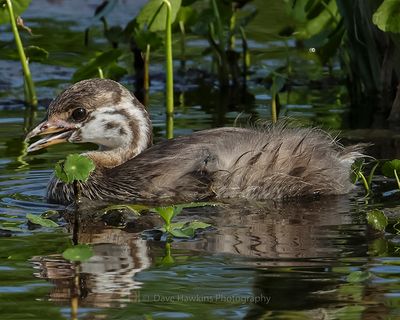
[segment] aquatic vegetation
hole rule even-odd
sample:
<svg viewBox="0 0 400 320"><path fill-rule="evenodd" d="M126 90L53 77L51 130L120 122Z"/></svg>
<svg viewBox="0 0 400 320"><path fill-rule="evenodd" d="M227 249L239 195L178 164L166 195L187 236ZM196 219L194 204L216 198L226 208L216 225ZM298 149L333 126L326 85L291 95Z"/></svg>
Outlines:
<svg viewBox="0 0 400 320"><path fill-rule="evenodd" d="M83 262L91 258L94 254L92 249L90 245L84 244L78 244L74 246L65 250L62 254L63 258L70 261L77 262Z"/></svg>
<svg viewBox="0 0 400 320"><path fill-rule="evenodd" d="M384 212L380 210L375 209L368 212L367 213L367 221L370 226L379 231L385 231L385 229L388 225L388 219Z"/></svg>
<svg viewBox="0 0 400 320"><path fill-rule="evenodd" d="M89 158L85 156L76 154L71 154L67 156L66 160L62 160L57 163L55 167L55 172L57 177L64 182L68 183L72 183L75 181L81 181L85 182L89 177L91 172L95 170L95 165L93 161Z"/></svg>
<svg viewBox="0 0 400 320"><path fill-rule="evenodd" d="M139 26L153 32L158 31L164 31L165 51L166 81L166 103L167 129L167 138L173 138L173 119L174 105L173 88L174 84L173 79L173 67L172 44L172 24L175 19L181 4L181 0L151 0L143 7L141 12L138 16L137 19ZM146 55L145 62L148 64L150 47L148 43L146 46ZM148 73L148 65L145 71ZM148 76L147 74L146 81L148 83ZM148 84L146 84L145 88L147 88Z"/></svg>
<svg viewBox="0 0 400 320"><path fill-rule="evenodd" d="M14 12L13 6L13 2L10 0L2 0L0 3L0 12L6 10L7 10L11 26L14 36L14 38L20 60L24 75L26 99L27 103L33 106L37 106L38 102L36 94L35 87L33 82L31 73L28 62L18 30L16 22L16 16ZM21 9L26 9L28 6L30 1L15 1Z"/></svg>
<svg viewBox="0 0 400 320"><path fill-rule="evenodd" d="M365 172L364 174L366 164L364 159L357 159L352 166L352 179L353 183L357 183L358 180L361 180L366 192L366 196L370 195L372 191L371 187L372 185L372 181L375 174L375 172L381 162L377 161L376 162L371 169L368 176L366 178Z"/></svg>
<svg viewBox="0 0 400 320"><path fill-rule="evenodd" d="M183 209L183 208L203 206L208 204L188 204L184 205L179 205L164 207L159 207L152 209L158 213L165 223L163 227L160 230L167 233L168 235L179 238L191 238L195 236L196 230L205 229L210 227L212 225L202 222L196 220L188 222L180 222L172 223L172 221Z"/></svg>
<svg viewBox="0 0 400 320"><path fill-rule="evenodd" d="M382 169L382 173L387 177L391 178L395 178L399 189L400 189L400 181L399 177L400 173L400 160L396 159L393 160L389 161L388 161L383 164Z"/></svg>
<svg viewBox="0 0 400 320"><path fill-rule="evenodd" d="M32 214L27 214L26 216L29 222L33 223L34 224L39 225L43 227L50 228L59 227L59 225L55 222L53 220L36 215Z"/></svg>

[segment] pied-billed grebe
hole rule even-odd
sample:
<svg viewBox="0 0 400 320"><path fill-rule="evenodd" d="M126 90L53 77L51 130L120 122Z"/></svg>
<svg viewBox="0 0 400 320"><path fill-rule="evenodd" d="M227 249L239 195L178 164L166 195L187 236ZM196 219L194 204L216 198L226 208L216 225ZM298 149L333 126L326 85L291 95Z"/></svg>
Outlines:
<svg viewBox="0 0 400 320"><path fill-rule="evenodd" d="M359 146L341 147L323 130L300 128L293 129L280 125L261 129L221 128L206 130L170 140L152 146L152 126L147 112L140 102L124 87L112 80L100 79L91 79L79 82L62 92L49 106L46 120L40 124L28 134L27 138L42 135L46 136L30 145L28 151L33 151L63 142L81 143L90 142L99 145L99 150L85 153L96 163L96 169L82 186L82 194L89 199L131 202L135 201L180 202L238 197L249 199L278 199L301 196L343 194L349 192L352 187L349 176L353 161L362 155ZM73 188L53 177L48 186L47 197L49 201L66 204L73 202Z"/></svg>

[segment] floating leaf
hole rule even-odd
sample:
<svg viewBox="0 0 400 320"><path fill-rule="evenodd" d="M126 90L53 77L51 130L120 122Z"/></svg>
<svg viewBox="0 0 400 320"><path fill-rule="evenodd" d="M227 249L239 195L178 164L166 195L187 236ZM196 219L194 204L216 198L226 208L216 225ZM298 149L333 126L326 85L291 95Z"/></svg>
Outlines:
<svg viewBox="0 0 400 320"><path fill-rule="evenodd" d="M147 28L151 31L161 31L165 30L166 26L166 21L167 11L166 4L164 4L164 0L149 0L141 10L139 14L136 18L140 28L143 29ZM174 23L178 11L181 5L181 0L169 0L171 7L171 23Z"/></svg>
<svg viewBox="0 0 400 320"><path fill-rule="evenodd" d="M122 204L120 205L111 205L105 208L104 211L107 212L113 210L127 210L131 212L135 215L139 216L142 211L150 209L149 208L149 207L145 205L138 205L126 204Z"/></svg>
<svg viewBox="0 0 400 320"><path fill-rule="evenodd" d="M194 237L194 229L190 228L185 228L183 229L171 229L170 232L171 235L177 238L189 238Z"/></svg>
<svg viewBox="0 0 400 320"><path fill-rule="evenodd" d="M373 210L367 213L367 220L370 225L375 229L383 232L388 224L388 220L385 214L380 210Z"/></svg>
<svg viewBox="0 0 400 320"><path fill-rule="evenodd" d="M399 17L400 9L400 1L396 0L384 0L373 15L372 19L374 24L377 25L380 30L387 32L400 33L400 21Z"/></svg>
<svg viewBox="0 0 400 320"><path fill-rule="evenodd" d="M43 218L39 216L32 214L27 214L26 216L27 218L31 223L39 225L44 227L51 228L55 227L59 227L59 225L55 222L49 219Z"/></svg>
<svg viewBox="0 0 400 320"><path fill-rule="evenodd" d="M32 0L12 0L12 5L15 17L16 17L20 15L28 8L31 1ZM10 22L9 17L8 11L5 4L5 1L0 1L0 24L8 23Z"/></svg>
<svg viewBox="0 0 400 320"><path fill-rule="evenodd" d="M346 280L349 282L354 283L363 282L371 278L372 274L370 272L366 271L354 271L347 276Z"/></svg>
<svg viewBox="0 0 400 320"><path fill-rule="evenodd" d="M183 208L178 206L171 206L167 207L158 207L153 209L162 217L168 227L170 225L173 218L182 211Z"/></svg>
<svg viewBox="0 0 400 320"><path fill-rule="evenodd" d="M210 224L195 220L196 221L186 222L180 222L172 223L170 224L169 233L175 237L180 238L193 238L195 235L196 231L201 229L205 229L211 226ZM165 227L164 227L160 229L161 231L166 232L167 231Z"/></svg>
<svg viewBox="0 0 400 320"><path fill-rule="evenodd" d="M72 261L78 261L82 262L87 260L91 258L94 254L92 249L90 246L83 244L79 245L77 245L71 248L66 249L63 253L62 256L66 259Z"/></svg>
<svg viewBox="0 0 400 320"><path fill-rule="evenodd" d="M77 181L81 181L85 182L89 177L91 172L95 169L95 165L93 161L88 157L76 154L68 155L65 161L57 163L55 168L56 176L63 181L67 183L71 183L76 180Z"/></svg>
<svg viewBox="0 0 400 320"><path fill-rule="evenodd" d="M1 224L0 225L0 230L3 230L13 232L23 232L26 231L21 228L12 226L8 226Z"/></svg>
<svg viewBox="0 0 400 320"><path fill-rule="evenodd" d="M31 61L41 62L47 59L49 55L48 51L47 51L44 49L37 46L27 46L29 47L25 47L24 50L26 55L29 59Z"/></svg>
<svg viewBox="0 0 400 320"><path fill-rule="evenodd" d="M400 172L400 160L396 159L390 161L388 161L383 164L382 169L382 173L387 177L394 178L395 176L394 171L396 170L399 174Z"/></svg>

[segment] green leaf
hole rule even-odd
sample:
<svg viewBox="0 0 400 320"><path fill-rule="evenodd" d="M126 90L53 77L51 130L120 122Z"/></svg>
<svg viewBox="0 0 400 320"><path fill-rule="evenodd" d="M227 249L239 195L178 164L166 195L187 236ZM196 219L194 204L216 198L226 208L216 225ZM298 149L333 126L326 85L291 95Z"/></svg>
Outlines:
<svg viewBox="0 0 400 320"><path fill-rule="evenodd" d="M57 162L55 166L55 173L56 177L60 179L62 181L67 183L71 183L73 181L69 181L69 177L67 175L64 170L64 164L65 160L61 160Z"/></svg>
<svg viewBox="0 0 400 320"><path fill-rule="evenodd" d="M76 180L77 181L81 181L85 182L89 177L91 172L95 170L95 165L93 161L89 158L85 156L76 154L72 154L67 156L66 160L63 162L58 162L55 168L56 176L63 181L67 183L71 183Z"/></svg>
<svg viewBox="0 0 400 320"><path fill-rule="evenodd" d="M127 204L123 204L121 205L111 205L105 208L104 211L107 212L113 210L128 210L134 214L134 215L139 216L142 211L150 209L149 208L149 207L145 205L135 205Z"/></svg>
<svg viewBox="0 0 400 320"><path fill-rule="evenodd" d="M210 224L195 220L194 221L188 222L184 222L182 221L170 224L170 234L178 238L193 238L195 235L196 230L203 229L205 229L211 226ZM167 232L166 231L165 227L159 229L163 232Z"/></svg>
<svg viewBox="0 0 400 320"><path fill-rule="evenodd" d="M116 80L122 79L121 78L128 73L127 69L124 68L120 66L115 62L113 62L107 67L105 72L106 76L106 78Z"/></svg>
<svg viewBox="0 0 400 320"><path fill-rule="evenodd" d="M189 238L194 236L194 231L193 229L189 230L183 229L171 229L170 234L177 238Z"/></svg>
<svg viewBox="0 0 400 320"><path fill-rule="evenodd" d="M77 245L71 248L66 249L63 253L62 256L66 259L72 261L78 261L82 262L87 260L91 258L94 254L92 249L90 246L83 244L79 245Z"/></svg>
<svg viewBox="0 0 400 320"><path fill-rule="evenodd" d="M157 33L147 30L139 29L135 29L134 36L135 41L138 47L143 51L145 51L147 45L150 45L151 50L153 51L159 48L162 44L162 39Z"/></svg>
<svg viewBox="0 0 400 320"><path fill-rule="evenodd" d="M86 79L90 78L97 77L98 73L98 67L103 69L107 69L111 65L116 62L121 55L122 51L118 49L113 49L100 54L96 57L92 59L86 64L76 70L73 76L72 80L75 82Z"/></svg>
<svg viewBox="0 0 400 320"><path fill-rule="evenodd" d="M15 17L16 17L20 15L28 8L31 1L32 0L12 0L12 4ZM5 1L0 1L0 24L10 23L8 11L5 4Z"/></svg>
<svg viewBox="0 0 400 320"><path fill-rule="evenodd" d="M388 220L385 214L380 210L373 210L367 213L367 220L370 225L375 229L383 232L388 224Z"/></svg>
<svg viewBox="0 0 400 320"><path fill-rule="evenodd" d="M205 229L211 227L211 224L206 223L199 221L195 220L189 223L189 227L193 228L195 230L201 229Z"/></svg>
<svg viewBox="0 0 400 320"><path fill-rule="evenodd" d="M400 33L400 18L399 20L400 12L400 0L384 0L382 3L373 15L372 19L374 24L380 29L385 32Z"/></svg>
<svg viewBox="0 0 400 320"><path fill-rule="evenodd" d="M28 57L30 61L41 62L47 59L49 55L48 51L47 51L44 49L37 46L29 46L24 48L25 53L27 57Z"/></svg>
<svg viewBox="0 0 400 320"><path fill-rule="evenodd" d="M162 31L166 29L166 21L167 9L165 4L163 0L149 0L146 4L142 9L136 19L141 29L145 29L146 27L151 31ZM169 0L171 7L171 23L174 22L181 4L181 0Z"/></svg>
<svg viewBox="0 0 400 320"><path fill-rule="evenodd" d="M346 280L349 282L354 283L363 282L369 279L372 275L370 272L366 271L354 271L348 275Z"/></svg>
<svg viewBox="0 0 400 320"><path fill-rule="evenodd" d="M27 214L26 216L27 218L31 223L39 225L44 227L51 228L55 227L59 227L59 225L55 222L49 219L43 218L39 216L32 214Z"/></svg>
<svg viewBox="0 0 400 320"><path fill-rule="evenodd" d="M360 177L360 172L361 174L364 166L364 159L356 159L352 165L352 170L350 180L355 184L358 180Z"/></svg>
<svg viewBox="0 0 400 320"><path fill-rule="evenodd" d="M396 170L399 174L400 172L400 160L396 159L389 161L384 163L382 167L382 173L387 177L394 178L395 176L394 171Z"/></svg>
<svg viewBox="0 0 400 320"><path fill-rule="evenodd" d="M196 17L197 15L195 10L191 7L187 6L188 7L181 6L177 14L176 21L181 22L186 25L188 24L190 25L195 23L196 21Z"/></svg>
<svg viewBox="0 0 400 320"><path fill-rule="evenodd" d="M1 224L0 225L0 230L3 230L13 232L23 232L26 231L21 228L12 226L8 226Z"/></svg>
<svg viewBox="0 0 400 320"><path fill-rule="evenodd" d="M170 225L173 218L182 211L183 208L178 206L171 206L167 207L159 207L152 209L156 212L162 217L168 227Z"/></svg>

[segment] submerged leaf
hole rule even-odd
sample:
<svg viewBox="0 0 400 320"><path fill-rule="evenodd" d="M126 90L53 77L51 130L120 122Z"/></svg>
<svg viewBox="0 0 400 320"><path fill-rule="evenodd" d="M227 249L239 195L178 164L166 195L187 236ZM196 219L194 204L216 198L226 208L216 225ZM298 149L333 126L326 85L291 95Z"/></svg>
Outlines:
<svg viewBox="0 0 400 320"><path fill-rule="evenodd" d="M363 282L369 279L372 275L370 272L366 271L354 271L348 275L346 280L349 282L354 283Z"/></svg>
<svg viewBox="0 0 400 320"><path fill-rule="evenodd" d="M388 220L386 216L383 211L379 210L373 210L367 213L367 220L370 225L375 229L383 232L388 224Z"/></svg>
<svg viewBox="0 0 400 320"><path fill-rule="evenodd" d="M34 224L49 228L55 227L59 227L59 225L55 222L49 219L43 218L39 216L32 214L27 214L26 216L29 221Z"/></svg>
<svg viewBox="0 0 400 320"><path fill-rule="evenodd" d="M87 260L91 258L94 254L92 249L90 246L83 244L79 245L77 245L71 248L66 249L63 253L62 256L66 259L72 261L78 261L82 262Z"/></svg>

